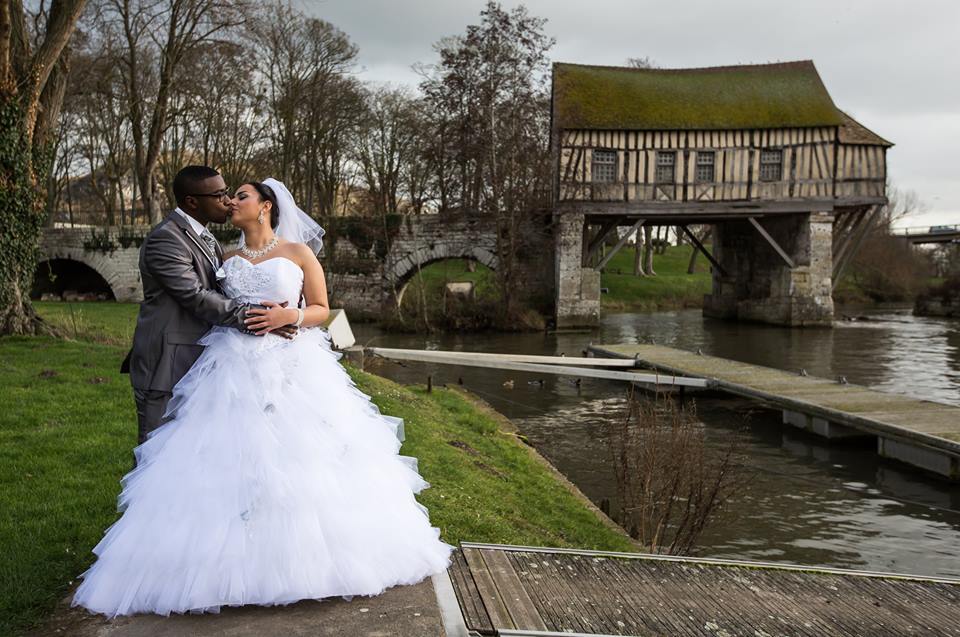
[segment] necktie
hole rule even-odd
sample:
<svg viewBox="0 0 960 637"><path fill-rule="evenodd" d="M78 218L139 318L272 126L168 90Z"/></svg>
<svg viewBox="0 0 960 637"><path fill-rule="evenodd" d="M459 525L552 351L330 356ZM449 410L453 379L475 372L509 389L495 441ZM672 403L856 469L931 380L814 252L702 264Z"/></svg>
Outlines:
<svg viewBox="0 0 960 637"><path fill-rule="evenodd" d="M216 247L217 247L217 242L213 235L206 229L199 235L207 247L214 262L219 263L219 260Z"/></svg>

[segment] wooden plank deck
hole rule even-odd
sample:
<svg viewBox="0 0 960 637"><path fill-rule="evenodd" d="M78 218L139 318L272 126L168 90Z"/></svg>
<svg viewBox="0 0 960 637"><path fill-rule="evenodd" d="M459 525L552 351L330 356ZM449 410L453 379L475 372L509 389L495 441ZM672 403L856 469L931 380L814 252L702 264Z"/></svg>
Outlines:
<svg viewBox="0 0 960 637"><path fill-rule="evenodd" d="M716 389L766 402L781 408L805 414L891 440L910 444L924 451L932 450L947 455L948 477L955 477L960 456L960 407L870 389L866 387L769 368L657 345L635 344L592 345L588 348L594 355L632 359L644 366L664 373L707 379Z"/></svg>
<svg viewBox="0 0 960 637"><path fill-rule="evenodd" d="M763 563L640 554L462 543L449 572L469 630L486 635L579 635L762 636L780 635L806 637L863 635L873 637L927 635L960 636L960 580L801 567Z"/></svg>

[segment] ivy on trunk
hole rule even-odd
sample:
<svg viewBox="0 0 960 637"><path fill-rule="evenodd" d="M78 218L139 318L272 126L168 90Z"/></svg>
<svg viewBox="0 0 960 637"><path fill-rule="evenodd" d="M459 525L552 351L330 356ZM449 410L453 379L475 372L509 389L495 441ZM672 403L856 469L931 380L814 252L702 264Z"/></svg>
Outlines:
<svg viewBox="0 0 960 637"><path fill-rule="evenodd" d="M27 15L21 3L0 0L0 334L33 334L50 331L37 316L29 299L39 250L39 237L45 222L45 187L50 170L50 146L51 132L60 110L66 84L66 48L87 0L52 0L43 20ZM27 24L35 24L39 33L30 34Z"/></svg>

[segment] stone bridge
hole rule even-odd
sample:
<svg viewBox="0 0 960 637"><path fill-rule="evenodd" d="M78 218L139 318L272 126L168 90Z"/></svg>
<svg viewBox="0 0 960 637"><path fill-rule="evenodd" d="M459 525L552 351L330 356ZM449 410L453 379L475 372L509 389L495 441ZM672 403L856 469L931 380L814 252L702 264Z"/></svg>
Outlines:
<svg viewBox="0 0 960 637"><path fill-rule="evenodd" d="M138 302L142 300L142 285L138 268L139 246L142 241L142 229L137 236L129 230L90 226L70 228L46 228L42 234L40 244L41 253L34 285L41 290L58 294L74 292L85 294L105 294L120 302Z"/></svg>
<svg viewBox="0 0 960 637"><path fill-rule="evenodd" d="M419 268L439 260L460 258L473 260L497 270L495 227L489 219L465 215L422 215L404 217L384 258L378 258L373 248L361 251L344 236L327 242L320 260L326 269L332 304L346 309L353 315L374 317L380 314L384 305L396 302ZM70 291L95 293L125 302L139 302L143 297L138 265L139 251L146 228L87 227L47 228L41 238L41 256L37 271L40 290L57 296Z"/></svg>
<svg viewBox="0 0 960 637"><path fill-rule="evenodd" d="M375 318L380 315L384 307L392 306L401 299L408 283L419 269L434 262L449 259L470 259L495 270L498 266L495 229L492 221L486 218L466 215L413 215L404 217L396 235L392 237L389 251L381 261L371 250L360 250L344 237L338 238L333 246L326 244L320 260L326 270L331 302L334 306L345 308L353 316Z"/></svg>

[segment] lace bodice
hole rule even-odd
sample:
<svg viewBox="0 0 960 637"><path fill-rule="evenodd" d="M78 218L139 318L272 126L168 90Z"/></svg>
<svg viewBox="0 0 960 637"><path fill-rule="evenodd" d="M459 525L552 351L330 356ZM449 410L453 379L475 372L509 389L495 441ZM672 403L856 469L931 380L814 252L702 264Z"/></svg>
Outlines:
<svg viewBox="0 0 960 637"><path fill-rule="evenodd" d="M296 307L301 297L303 285L303 271L297 264L285 257L274 257L254 264L239 256L235 256L226 260L217 275L221 280L225 295L246 303L259 303L263 301L271 301L279 303L287 301L291 307Z"/></svg>

